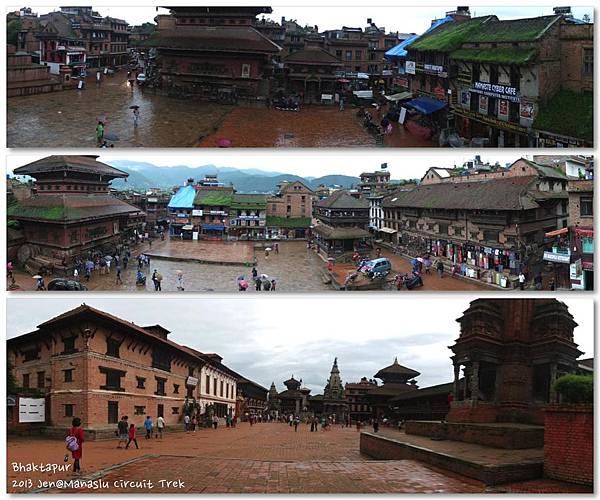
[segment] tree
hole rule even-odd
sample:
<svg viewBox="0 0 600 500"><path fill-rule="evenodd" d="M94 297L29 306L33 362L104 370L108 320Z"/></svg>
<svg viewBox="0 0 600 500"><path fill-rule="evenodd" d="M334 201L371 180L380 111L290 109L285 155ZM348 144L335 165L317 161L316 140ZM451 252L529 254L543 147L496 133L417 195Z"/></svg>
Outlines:
<svg viewBox="0 0 600 500"><path fill-rule="evenodd" d="M11 362L7 360L7 394L15 394L19 389L16 379L14 375L13 367Z"/></svg>
<svg viewBox="0 0 600 500"><path fill-rule="evenodd" d="M18 39L18 33L22 28L22 24L21 20L17 19L13 19L7 23L7 44L17 45Z"/></svg>

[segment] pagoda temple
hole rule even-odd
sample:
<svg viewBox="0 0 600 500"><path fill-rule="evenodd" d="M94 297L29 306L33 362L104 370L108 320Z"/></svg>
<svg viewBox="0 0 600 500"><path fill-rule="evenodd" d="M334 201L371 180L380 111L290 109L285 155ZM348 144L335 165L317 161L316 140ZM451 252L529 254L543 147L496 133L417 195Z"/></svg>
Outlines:
<svg viewBox="0 0 600 500"><path fill-rule="evenodd" d="M108 191L112 179L128 177L127 173L98 161L95 155L83 156L56 155L44 158L15 169L13 174L30 176L36 179L33 188L10 204L7 209L8 219L18 221L22 229L25 241L17 251L19 264L27 264L34 270L44 264L46 268L59 268L76 256L87 257L88 252L96 250L113 254L117 245L126 241L133 236L135 229L141 230L145 215L140 209L121 200Z"/></svg>
<svg viewBox="0 0 600 500"><path fill-rule="evenodd" d="M396 357L393 363L377 372L374 377L383 381L383 384L372 389L365 396L369 402L373 412L373 416L377 418L384 418L389 412L389 401L396 396L418 389L415 378L419 376L420 372L399 364Z"/></svg>

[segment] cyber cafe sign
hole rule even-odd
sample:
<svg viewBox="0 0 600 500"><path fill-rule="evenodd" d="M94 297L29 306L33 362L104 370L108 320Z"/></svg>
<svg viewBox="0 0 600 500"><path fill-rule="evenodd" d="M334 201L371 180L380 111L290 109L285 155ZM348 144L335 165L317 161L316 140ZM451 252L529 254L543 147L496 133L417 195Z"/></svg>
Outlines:
<svg viewBox="0 0 600 500"><path fill-rule="evenodd" d="M520 102L520 98L517 89L514 87L507 86L500 84L495 84L477 81L479 82L474 82L472 91L489 97L493 97L508 100L514 102Z"/></svg>

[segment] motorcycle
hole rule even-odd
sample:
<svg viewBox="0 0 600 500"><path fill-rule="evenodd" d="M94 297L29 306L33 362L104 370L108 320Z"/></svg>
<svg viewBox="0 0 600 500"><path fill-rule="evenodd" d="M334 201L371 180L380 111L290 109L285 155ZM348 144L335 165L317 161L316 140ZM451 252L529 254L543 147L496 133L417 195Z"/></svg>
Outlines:
<svg viewBox="0 0 600 500"><path fill-rule="evenodd" d="M146 277L144 274L140 273L138 273L136 280L136 286L140 286L145 287L146 285Z"/></svg>
<svg viewBox="0 0 600 500"><path fill-rule="evenodd" d="M423 286L423 281L420 275L414 275L414 276L404 283L404 284L408 291L418 287Z"/></svg>

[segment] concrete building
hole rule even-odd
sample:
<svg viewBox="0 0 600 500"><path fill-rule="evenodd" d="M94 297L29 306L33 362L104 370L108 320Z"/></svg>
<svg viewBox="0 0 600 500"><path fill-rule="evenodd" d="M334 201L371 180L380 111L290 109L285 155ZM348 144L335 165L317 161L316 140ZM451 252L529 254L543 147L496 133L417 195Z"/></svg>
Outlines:
<svg viewBox="0 0 600 500"><path fill-rule="evenodd" d="M237 382L239 375L223 365L219 355L205 354L168 339L169 331L160 325L140 326L84 304L42 323L34 331L8 340L7 346L8 358L18 385L25 391L34 389L45 401L45 419L35 425L62 437L74 417L81 417L87 438L114 436L115 425L122 415L128 415L131 423L141 426L146 416L163 416L168 426L176 428L186 414L234 415L237 395Z"/></svg>

